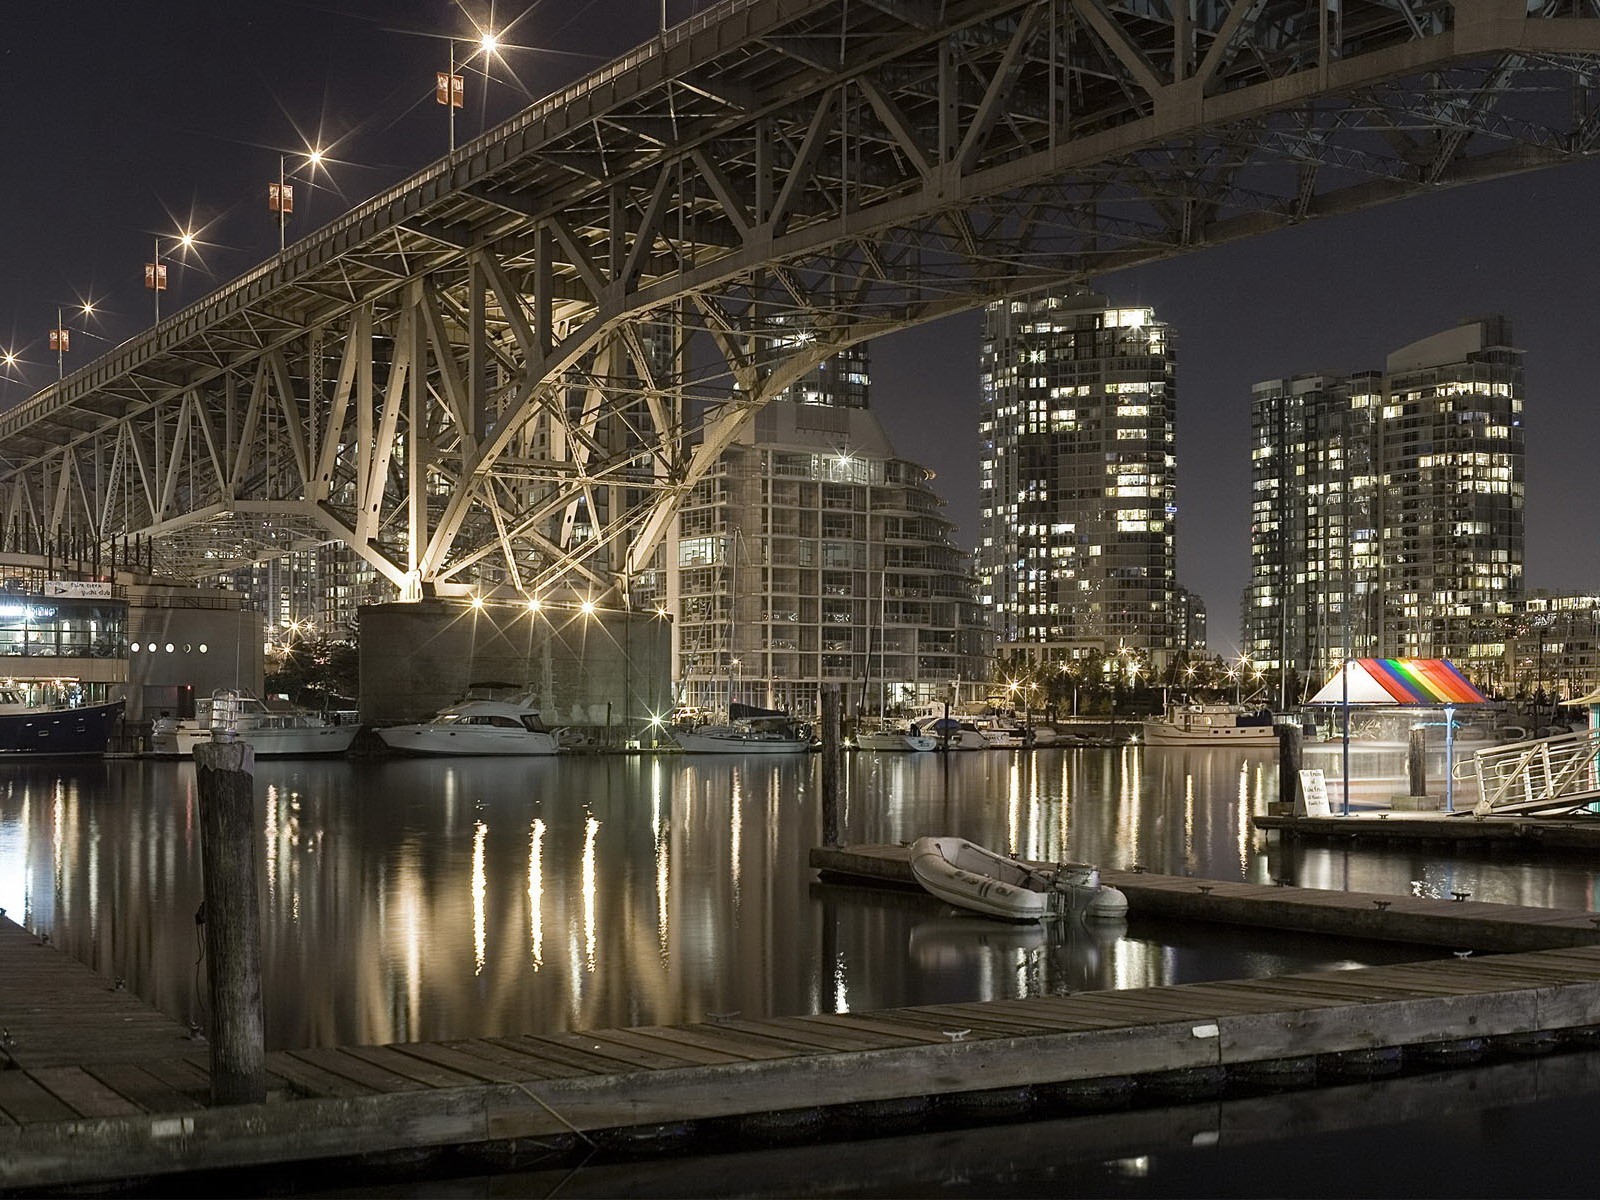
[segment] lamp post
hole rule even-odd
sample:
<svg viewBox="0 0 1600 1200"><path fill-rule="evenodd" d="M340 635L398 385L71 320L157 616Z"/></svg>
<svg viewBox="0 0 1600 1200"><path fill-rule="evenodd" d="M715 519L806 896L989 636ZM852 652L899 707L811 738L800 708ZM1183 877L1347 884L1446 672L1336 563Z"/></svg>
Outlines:
<svg viewBox="0 0 1600 1200"><path fill-rule="evenodd" d="M456 57L456 38L449 38L448 73L436 74L436 102L448 108L449 151L453 154L456 148L455 121L455 110L464 106L464 76L457 74L458 65L464 67L470 56L458 64ZM480 34L476 44L486 59L497 52L499 44L498 36L488 30Z"/></svg>
<svg viewBox="0 0 1600 1200"><path fill-rule="evenodd" d="M268 210L277 215L280 254L286 247L286 220L294 212L294 198L292 180L294 173L286 168L288 155L280 153L277 183L268 183ZM306 152L306 161L304 165L310 167L313 171L323 163L323 152L319 146Z"/></svg>
<svg viewBox="0 0 1600 1200"><path fill-rule="evenodd" d="M162 261L162 240L159 235L153 238L153 262L145 264L145 287L154 293L154 321L159 325L160 315L160 294L168 288L167 266ZM186 230L172 239L171 249L186 251L193 247L195 239L194 231Z"/></svg>
<svg viewBox="0 0 1600 1200"><path fill-rule="evenodd" d="M66 326L64 318L64 307L58 305L56 325L49 331L49 347L56 354L58 370L58 383L64 378L64 355L71 351L71 328ZM79 311L84 317L94 315L94 307L92 301L80 302ZM14 357L8 355L6 361L8 367L14 361ZM87 330L78 331L89 336Z"/></svg>

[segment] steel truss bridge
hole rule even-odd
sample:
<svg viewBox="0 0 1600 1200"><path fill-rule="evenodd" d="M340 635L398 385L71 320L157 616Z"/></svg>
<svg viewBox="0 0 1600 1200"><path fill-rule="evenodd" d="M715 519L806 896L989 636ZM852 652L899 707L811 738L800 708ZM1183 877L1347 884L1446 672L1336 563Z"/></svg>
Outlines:
<svg viewBox="0 0 1600 1200"><path fill-rule="evenodd" d="M1600 0L727 0L484 135L0 418L0 523L76 544L148 536L160 571L197 579L309 545L345 541L409 598L479 589L629 602L675 511L753 411L843 346L1007 297L1439 188L1585 158L1600 140Z"/></svg>

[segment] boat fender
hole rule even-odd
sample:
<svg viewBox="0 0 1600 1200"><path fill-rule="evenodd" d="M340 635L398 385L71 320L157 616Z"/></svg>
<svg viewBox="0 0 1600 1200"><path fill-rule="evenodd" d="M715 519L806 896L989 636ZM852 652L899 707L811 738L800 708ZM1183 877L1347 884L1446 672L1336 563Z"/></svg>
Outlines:
<svg viewBox="0 0 1600 1200"><path fill-rule="evenodd" d="M1100 888L1088 905L1085 914L1088 919L1103 919L1118 920L1125 919L1129 907L1126 895L1118 889L1108 886Z"/></svg>

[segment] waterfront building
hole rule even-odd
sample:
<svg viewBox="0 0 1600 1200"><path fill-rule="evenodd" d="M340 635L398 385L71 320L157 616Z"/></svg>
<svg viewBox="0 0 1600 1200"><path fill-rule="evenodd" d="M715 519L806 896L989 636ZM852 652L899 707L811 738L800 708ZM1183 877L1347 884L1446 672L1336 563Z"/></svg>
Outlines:
<svg viewBox="0 0 1600 1200"><path fill-rule="evenodd" d="M1203 597L1180 585L1173 586L1173 627L1175 648L1187 655L1191 660L1208 653L1207 610Z"/></svg>
<svg viewBox="0 0 1600 1200"><path fill-rule="evenodd" d="M233 589L246 594L250 607L261 613L268 653L297 640L320 637L338 641L355 641L361 606L397 600L398 592L378 571L342 542L328 542L259 561L229 572L226 582Z"/></svg>
<svg viewBox="0 0 1600 1200"><path fill-rule="evenodd" d="M1362 657L1377 652L1378 610L1375 605L1378 551L1373 425L1382 397L1381 376L1373 372L1349 376L1314 373L1257 383L1252 398L1251 582L1245 596L1244 643L1253 661L1275 673L1283 663L1308 682L1320 683L1346 657Z"/></svg>
<svg viewBox="0 0 1600 1200"><path fill-rule="evenodd" d="M675 616L674 667L681 706L724 710L731 700L808 715L816 710L822 683L841 684L847 713L906 711L951 697L962 680L987 679L989 656L967 556L956 545L930 470L899 457L881 424L869 408L866 348L816 373L757 413L683 503L665 549L667 592L665 608Z"/></svg>
<svg viewBox="0 0 1600 1200"><path fill-rule="evenodd" d="M1130 652L1140 654L1157 670L1165 667L1182 641L1174 597L1176 359L1171 332L1149 307L1118 307L1093 292L1079 290L999 302L986 309L981 358L979 593L1002 655L1020 652L1041 661Z"/></svg>
<svg viewBox="0 0 1600 1200"><path fill-rule="evenodd" d="M1382 374L1303 375L1256 384L1252 406L1252 579L1246 602L1244 641L1255 662L1324 679L1346 656L1449 657L1463 669L1486 681L1502 669L1509 620L1521 596L1523 573L1523 366L1506 318L1490 315L1422 339L1390 354Z"/></svg>
<svg viewBox="0 0 1600 1200"><path fill-rule="evenodd" d="M1531 697L1540 694L1550 699L1571 699L1600 687L1600 595L1537 590L1525 598L1514 617L1507 622L1505 654L1499 677L1492 681L1502 693Z"/></svg>

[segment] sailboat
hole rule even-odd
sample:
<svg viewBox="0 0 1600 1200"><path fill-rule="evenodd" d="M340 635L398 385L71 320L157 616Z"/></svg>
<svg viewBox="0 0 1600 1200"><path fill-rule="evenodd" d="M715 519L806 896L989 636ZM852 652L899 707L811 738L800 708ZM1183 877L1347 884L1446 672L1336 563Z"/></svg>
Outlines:
<svg viewBox="0 0 1600 1200"><path fill-rule="evenodd" d="M887 588L886 572L880 572L879 620L876 628L879 668L879 692L878 719L875 725L860 724L855 737L856 746L862 750L886 752L923 752L936 750L940 744L937 738L912 728L908 722L895 727L887 719L887 683L883 666L885 656L882 649L886 625L886 604ZM874 627L869 623L868 628L867 669L870 677L872 659Z"/></svg>
<svg viewBox="0 0 1600 1200"><path fill-rule="evenodd" d="M726 643L729 660L726 722L674 729L672 736L685 753L750 754L794 753L807 751L810 747L809 733L798 725L790 715L780 711L739 703L734 700L733 666L738 660L733 657L734 633L733 604L738 594L736 578L737 554L736 549L729 554L729 602ZM736 548L739 535L735 529L731 541Z"/></svg>

